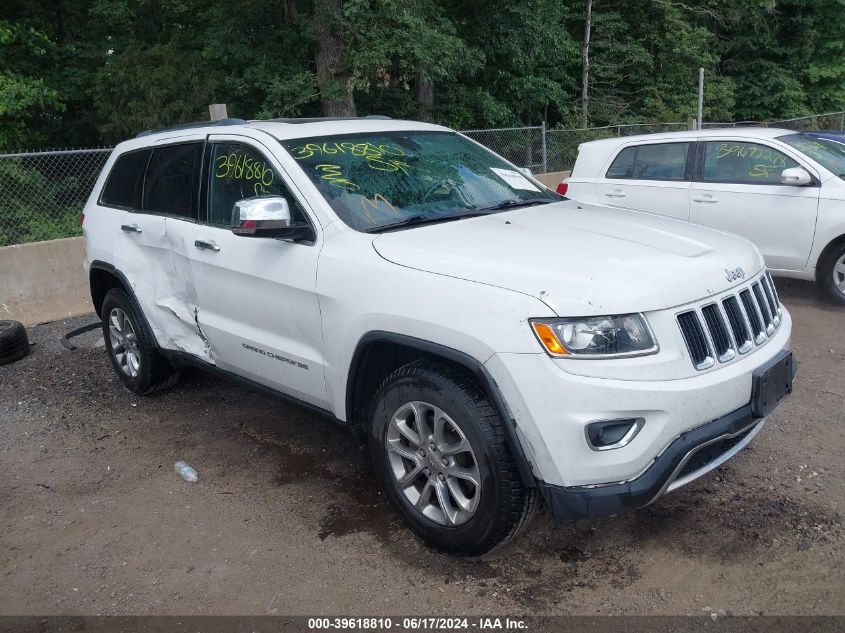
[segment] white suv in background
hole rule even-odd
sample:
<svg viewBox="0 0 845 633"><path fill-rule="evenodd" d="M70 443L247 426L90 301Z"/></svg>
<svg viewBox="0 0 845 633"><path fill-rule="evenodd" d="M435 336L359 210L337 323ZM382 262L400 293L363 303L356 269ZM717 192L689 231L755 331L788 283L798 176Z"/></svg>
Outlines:
<svg viewBox="0 0 845 633"><path fill-rule="evenodd" d="M758 245L772 274L815 281L821 293L833 302L845 306L845 146L832 140L781 129L759 128L731 128L625 137L582 143L570 178L558 189L574 200L663 214L745 236Z"/></svg>
<svg viewBox="0 0 845 633"><path fill-rule="evenodd" d="M788 349L791 324L757 250L745 239L666 218L579 204L551 192L497 155L452 130L429 124L368 118L335 120L226 121L146 133L115 148L84 210L83 226L91 291L114 370L129 390L145 395L174 385L181 367L196 366L305 405L367 439L377 479L397 512L426 542L453 553L480 554L516 536L543 499L557 520L601 517L647 504L720 465L752 440L776 405L790 392L795 365Z"/></svg>

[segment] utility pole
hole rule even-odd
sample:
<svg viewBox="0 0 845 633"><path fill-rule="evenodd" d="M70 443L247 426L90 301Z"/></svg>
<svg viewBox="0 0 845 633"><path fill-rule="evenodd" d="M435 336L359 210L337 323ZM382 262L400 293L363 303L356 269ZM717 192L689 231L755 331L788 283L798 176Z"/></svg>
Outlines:
<svg viewBox="0 0 845 633"><path fill-rule="evenodd" d="M698 130L702 130L703 118L703 104L704 82L704 68L699 68L698 96L697 115L697 124L696 126Z"/></svg>
<svg viewBox="0 0 845 633"><path fill-rule="evenodd" d="M581 104L581 123L582 127L586 128L589 121L589 52L592 22L592 8L593 0L586 0L585 21L584 36L582 41L581 54L582 69Z"/></svg>

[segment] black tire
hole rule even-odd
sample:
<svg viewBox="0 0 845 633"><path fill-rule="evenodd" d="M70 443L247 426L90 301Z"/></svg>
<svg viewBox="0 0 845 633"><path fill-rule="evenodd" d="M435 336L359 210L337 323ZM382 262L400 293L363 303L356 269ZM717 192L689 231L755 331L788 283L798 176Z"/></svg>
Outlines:
<svg viewBox="0 0 845 633"><path fill-rule="evenodd" d="M19 322L11 320L0 320L0 365L4 365L18 360L26 356L29 352L29 343L26 331L23 325Z"/></svg>
<svg viewBox="0 0 845 633"><path fill-rule="evenodd" d="M473 378L459 367L428 360L420 360L401 367L388 376L377 391L370 410L369 445L372 460L378 480L392 506L416 534L432 547L453 554L475 556L483 554L514 539L528 524L537 510L539 499L536 488L527 488L522 481L506 439L502 421L486 394ZM477 507L466 522L459 525L446 525L435 522L417 510L399 485L390 464L387 447L387 430L394 415L404 404L416 401L429 403L441 409L456 422L471 445L480 474L481 485Z"/></svg>
<svg viewBox="0 0 845 633"><path fill-rule="evenodd" d="M835 283L834 270L838 263L842 262L845 257L845 241L843 241L831 248L824 253L817 266L816 283L816 287L822 298L836 305L845 306L845 290L840 290Z"/></svg>
<svg viewBox="0 0 845 633"><path fill-rule="evenodd" d="M179 374L156 349L153 337L136 304L122 288L112 288L105 296L101 310L103 335L106 349L115 372L129 390L138 395L148 395L169 389L178 381ZM117 310L125 314L134 332L138 359L137 374L131 377L120 365L113 346L109 323L113 310Z"/></svg>

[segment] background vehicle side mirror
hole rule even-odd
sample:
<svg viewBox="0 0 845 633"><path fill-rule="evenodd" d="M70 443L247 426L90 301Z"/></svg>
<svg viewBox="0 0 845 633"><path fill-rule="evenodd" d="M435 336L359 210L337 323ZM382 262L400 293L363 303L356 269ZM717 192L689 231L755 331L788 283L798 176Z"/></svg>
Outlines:
<svg viewBox="0 0 845 633"><path fill-rule="evenodd" d="M782 184L786 185L801 186L806 186L812 184L812 176L802 167L785 168L782 172L781 177Z"/></svg>
<svg viewBox="0 0 845 633"><path fill-rule="evenodd" d="M309 225L304 223L292 223L290 207L286 199L281 196L262 196L240 200L234 204L232 212L232 230L234 234L247 237L259 237L292 240L313 239L313 231Z"/></svg>

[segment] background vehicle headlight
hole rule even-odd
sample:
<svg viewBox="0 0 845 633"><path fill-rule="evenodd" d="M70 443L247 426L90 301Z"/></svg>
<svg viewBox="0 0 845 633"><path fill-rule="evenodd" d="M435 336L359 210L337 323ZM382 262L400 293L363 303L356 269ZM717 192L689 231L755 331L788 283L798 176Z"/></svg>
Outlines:
<svg viewBox="0 0 845 633"><path fill-rule="evenodd" d="M530 319L531 326L542 345L550 355L557 357L613 357L643 355L657 352L657 344L644 317L638 313L610 316L573 318Z"/></svg>

